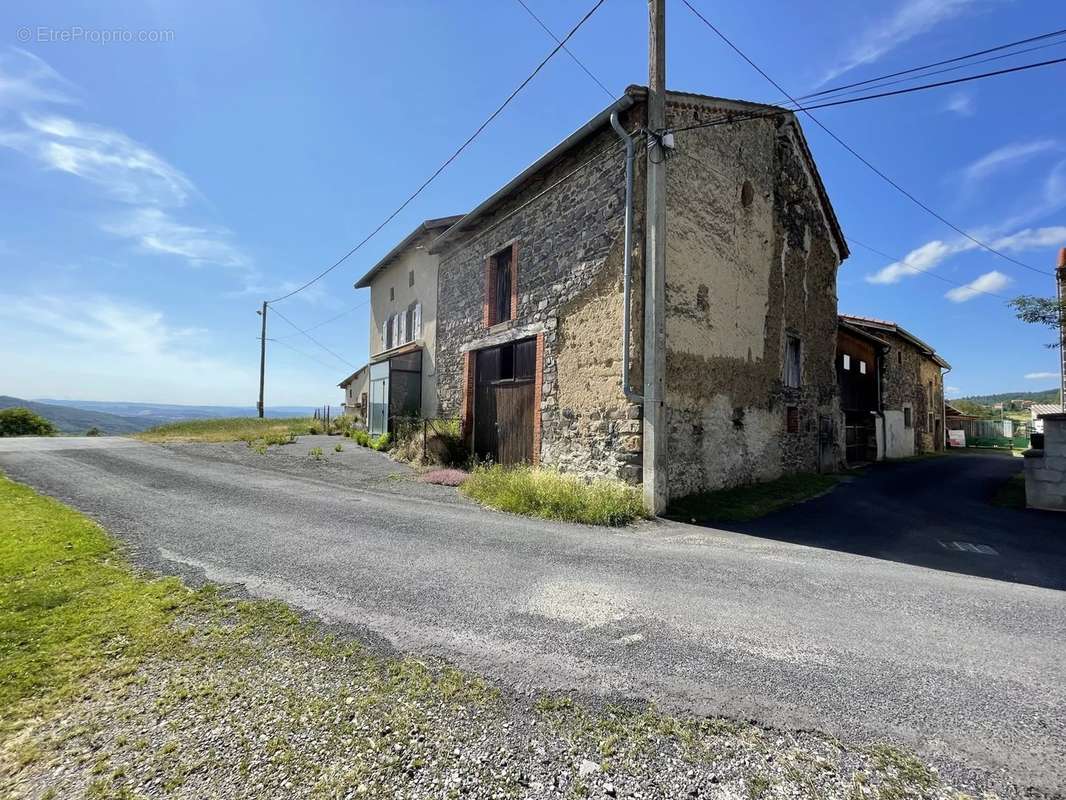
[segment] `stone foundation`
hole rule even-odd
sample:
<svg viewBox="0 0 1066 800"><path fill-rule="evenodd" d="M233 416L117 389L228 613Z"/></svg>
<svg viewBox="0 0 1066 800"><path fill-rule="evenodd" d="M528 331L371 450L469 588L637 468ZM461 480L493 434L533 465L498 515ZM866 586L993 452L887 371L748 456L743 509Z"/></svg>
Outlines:
<svg viewBox="0 0 1066 800"><path fill-rule="evenodd" d="M1042 415L1044 423L1044 449L1031 449L1024 452L1025 461L1026 505L1030 508L1047 510L1066 511L1066 413Z"/></svg>

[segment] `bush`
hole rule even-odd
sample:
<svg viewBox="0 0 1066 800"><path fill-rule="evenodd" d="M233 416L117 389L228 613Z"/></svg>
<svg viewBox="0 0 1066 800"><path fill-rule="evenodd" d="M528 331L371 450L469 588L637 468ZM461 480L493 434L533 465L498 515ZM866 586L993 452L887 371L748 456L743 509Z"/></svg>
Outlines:
<svg viewBox="0 0 1066 800"><path fill-rule="evenodd" d="M87 431L85 435L89 437L97 437L102 435L100 429L94 426Z"/></svg>
<svg viewBox="0 0 1066 800"><path fill-rule="evenodd" d="M339 443L337 443L334 447L334 451L339 453L343 451L343 445Z"/></svg>
<svg viewBox="0 0 1066 800"><path fill-rule="evenodd" d="M317 460L322 460L323 456L323 451L321 447L314 447L309 450L308 454L312 459Z"/></svg>
<svg viewBox="0 0 1066 800"><path fill-rule="evenodd" d="M388 450L392 441L391 435L387 432L370 441L370 447L376 451L383 452Z"/></svg>
<svg viewBox="0 0 1066 800"><path fill-rule="evenodd" d="M365 430L357 429L352 432L352 438L355 443L363 447L367 447L370 446L370 438L368 434Z"/></svg>
<svg viewBox="0 0 1066 800"><path fill-rule="evenodd" d="M616 480L599 479L589 482L554 470L529 467L510 468L494 465L477 467L459 489L462 493L485 505L499 510L543 518L602 525L622 525L645 516L640 490Z"/></svg>
<svg viewBox="0 0 1066 800"><path fill-rule="evenodd" d="M15 407L0 410L0 437L33 436L53 436L58 432L52 422L23 407Z"/></svg>
<svg viewBox="0 0 1066 800"><path fill-rule="evenodd" d="M447 468L428 471L421 476L421 480L427 483L454 487L461 486L471 475L465 470Z"/></svg>

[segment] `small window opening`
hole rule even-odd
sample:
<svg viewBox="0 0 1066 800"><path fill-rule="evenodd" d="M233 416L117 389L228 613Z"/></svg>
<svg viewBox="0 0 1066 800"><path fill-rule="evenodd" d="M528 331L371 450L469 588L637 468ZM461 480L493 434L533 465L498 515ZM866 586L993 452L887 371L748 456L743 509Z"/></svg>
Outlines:
<svg viewBox="0 0 1066 800"><path fill-rule="evenodd" d="M902 351L897 351L897 361L899 365L902 365Z"/></svg>
<svg viewBox="0 0 1066 800"><path fill-rule="evenodd" d="M746 180L742 183L740 199L743 207L750 207L754 199L754 190L750 181Z"/></svg>
<svg viewBox="0 0 1066 800"><path fill-rule="evenodd" d="M785 381L785 386L793 388L798 388L801 383L801 343L798 337L789 335L786 340Z"/></svg>
<svg viewBox="0 0 1066 800"><path fill-rule="evenodd" d="M799 432L799 415L797 406L788 406L786 409L786 429L788 433L795 433Z"/></svg>
<svg viewBox="0 0 1066 800"><path fill-rule="evenodd" d="M493 256L493 266L491 272L492 285L490 285L492 305L491 324L501 323L512 319L511 297L512 293L512 248L508 247Z"/></svg>
<svg viewBox="0 0 1066 800"><path fill-rule="evenodd" d="M903 410L904 416L904 422L905 428L913 428L912 412L911 408L905 406Z"/></svg>
<svg viewBox="0 0 1066 800"><path fill-rule="evenodd" d="M851 362L850 355L845 353L843 356L843 369L847 371L851 369Z"/></svg>
<svg viewBox="0 0 1066 800"><path fill-rule="evenodd" d="M394 287L390 287L389 295L390 299L390 302L395 300L395 291Z"/></svg>
<svg viewBox="0 0 1066 800"><path fill-rule="evenodd" d="M412 270L410 271L409 272L409 287L413 287L415 282L415 274L413 270Z"/></svg>
<svg viewBox="0 0 1066 800"><path fill-rule="evenodd" d="M499 380L513 380L515 377L515 359L514 344L501 347L500 354Z"/></svg>
<svg viewBox="0 0 1066 800"><path fill-rule="evenodd" d="M860 374L866 374L866 362L863 360L859 360L859 370Z"/></svg>

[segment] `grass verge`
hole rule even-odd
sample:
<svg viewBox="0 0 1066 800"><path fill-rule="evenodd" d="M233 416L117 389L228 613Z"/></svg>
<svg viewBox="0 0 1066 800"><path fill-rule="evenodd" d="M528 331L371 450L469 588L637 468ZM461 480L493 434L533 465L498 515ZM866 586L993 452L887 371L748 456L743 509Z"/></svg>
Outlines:
<svg viewBox="0 0 1066 800"><path fill-rule="evenodd" d="M505 467L494 465L475 468L461 486L460 491L467 496L494 509L541 518L608 526L623 525L645 516L640 490L617 481L603 479L590 482L549 469L530 467Z"/></svg>
<svg viewBox="0 0 1066 800"><path fill-rule="evenodd" d="M653 800L690 796L858 797L885 800L957 800L958 794L913 755L890 747L853 748L827 736L798 731L787 734L732 720L667 715L646 704L598 706L555 695L508 698L482 680L443 664L375 654L274 602L246 602L224 597L212 586L192 592L174 580L154 580L133 571L97 524L0 476L0 797L16 800L77 797L93 800L164 797L176 800L279 798L567 797L638 796Z"/></svg>
<svg viewBox="0 0 1066 800"><path fill-rule="evenodd" d="M824 474L802 473L784 476L773 481L690 495L672 502L667 514L669 518L690 522L742 522L754 520L770 513L822 494L832 489L838 483L838 476Z"/></svg>
<svg viewBox="0 0 1066 800"><path fill-rule="evenodd" d="M990 501L994 506L1018 509L1026 509L1025 477L1023 472L1011 477L997 488Z"/></svg>
<svg viewBox="0 0 1066 800"><path fill-rule="evenodd" d="M135 438L154 443L176 443L197 442L212 443L239 441L252 442L264 439L268 444L288 443L292 436L323 432L321 424L310 418L263 419L252 417L184 421L158 426L136 434Z"/></svg>

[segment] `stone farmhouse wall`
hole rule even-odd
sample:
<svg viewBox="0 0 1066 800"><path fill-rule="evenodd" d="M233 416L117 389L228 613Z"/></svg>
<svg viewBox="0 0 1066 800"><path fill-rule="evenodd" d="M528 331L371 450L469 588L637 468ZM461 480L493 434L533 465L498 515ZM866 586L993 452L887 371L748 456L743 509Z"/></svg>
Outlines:
<svg viewBox="0 0 1066 800"><path fill-rule="evenodd" d="M471 350L543 333L542 380L540 396L539 463L590 477L605 476L640 481L640 408L628 404L621 391L622 237L624 218L624 149L609 126L533 176L480 221L476 228L447 243L440 254L438 300L438 389L441 414L460 417L463 398L464 354ZM485 259L513 242L517 242L517 312L513 320L485 329L483 312ZM550 188L576 169L574 176Z"/></svg>
<svg viewBox="0 0 1066 800"><path fill-rule="evenodd" d="M779 477L784 473L836 468L842 462L843 446L835 365L837 314L836 273L841 257L792 124L777 117L678 133L679 151L668 170L667 206L668 212L666 317L669 484L671 496ZM722 110L701 102L668 104L669 123L680 126L718 115ZM785 386L784 361L787 336L799 337L802 369L799 388Z"/></svg>
<svg viewBox="0 0 1066 800"><path fill-rule="evenodd" d="M893 411L892 420L903 420L903 409L910 406L914 438L914 453L931 452L942 449L944 443L936 437L936 422L940 422L943 431L943 378L939 365L908 340L894 333L875 330L875 334L890 344L891 350L883 356L882 379L883 404L887 420ZM932 404L928 402L928 386L931 381L933 387ZM912 453L890 453L889 456L908 455Z"/></svg>

